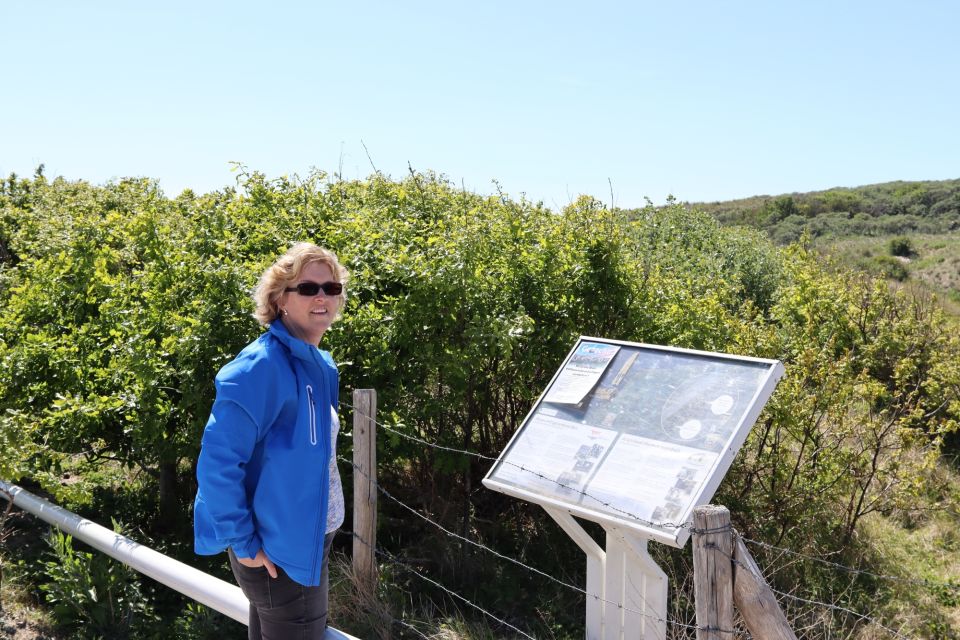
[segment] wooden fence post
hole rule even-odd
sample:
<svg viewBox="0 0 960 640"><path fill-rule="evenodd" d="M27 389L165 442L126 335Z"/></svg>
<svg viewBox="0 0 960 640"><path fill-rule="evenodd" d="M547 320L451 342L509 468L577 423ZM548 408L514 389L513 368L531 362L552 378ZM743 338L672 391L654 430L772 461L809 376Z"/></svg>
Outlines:
<svg viewBox="0 0 960 640"><path fill-rule="evenodd" d="M797 640L796 635L790 627L773 593L768 586L754 560L742 540L737 537L734 554L736 561L734 579L734 601L743 618L745 624L753 637L774 640Z"/></svg>
<svg viewBox="0 0 960 640"><path fill-rule="evenodd" d="M698 640L730 640L733 627L733 576L732 572L733 538L728 509L721 506L705 505L694 508L693 550L695 606Z"/></svg>
<svg viewBox="0 0 960 640"><path fill-rule="evenodd" d="M354 494L353 517L353 569L359 591L371 600L375 596L377 582L376 543L377 499L376 472L376 391L372 389L358 389L353 391L353 465Z"/></svg>

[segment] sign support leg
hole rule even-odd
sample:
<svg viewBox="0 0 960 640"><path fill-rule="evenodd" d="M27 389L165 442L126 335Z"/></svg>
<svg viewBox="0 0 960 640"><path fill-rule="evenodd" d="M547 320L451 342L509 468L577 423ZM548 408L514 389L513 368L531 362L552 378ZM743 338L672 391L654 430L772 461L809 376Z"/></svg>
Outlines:
<svg viewBox="0 0 960 640"><path fill-rule="evenodd" d="M604 568L606 560L606 554L603 550L593 539L574 519L567 511L544 506L545 510L585 553L587 558L586 611L586 631L585 636L587 640L604 640L602 633L603 624L602 609L604 594Z"/></svg>
<svg viewBox="0 0 960 640"><path fill-rule="evenodd" d="M626 562L625 549L608 535L607 538L605 572L604 579L606 599L603 603L604 640L631 640L635 638L640 639L639 627L633 627L634 633L625 633L625 607L634 608L630 598L626 592L626 587L628 578Z"/></svg>
<svg viewBox="0 0 960 640"><path fill-rule="evenodd" d="M668 577L650 556L647 549L648 540L612 526L604 526L607 532L608 576L611 550L616 547L623 560L623 581L621 590L622 598L609 598L623 603L623 640L664 640L666 636ZM609 594L610 583L608 577L607 584Z"/></svg>
<svg viewBox="0 0 960 640"><path fill-rule="evenodd" d="M665 640L667 607L668 580L666 575L650 556L647 549L648 540L613 526L603 525L606 532L606 550L602 549L566 510L543 506L547 512L587 555L586 640Z"/></svg>

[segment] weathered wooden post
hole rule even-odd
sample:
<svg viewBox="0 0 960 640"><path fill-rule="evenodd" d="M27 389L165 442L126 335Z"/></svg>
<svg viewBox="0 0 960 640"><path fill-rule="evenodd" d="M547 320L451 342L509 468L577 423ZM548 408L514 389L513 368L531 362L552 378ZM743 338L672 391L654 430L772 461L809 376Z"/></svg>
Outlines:
<svg viewBox="0 0 960 640"><path fill-rule="evenodd" d="M376 482L376 391L372 389L356 389L353 394L353 435L354 493L353 528L354 532L353 551L353 569L359 592L371 599L375 596L377 583L376 542L377 491Z"/></svg>
<svg viewBox="0 0 960 640"><path fill-rule="evenodd" d="M735 544L734 557L736 561L734 577L734 601L748 629L753 637L774 640L797 640L795 633L791 628L773 593L767 584L755 562L742 540L738 537Z"/></svg>
<svg viewBox="0 0 960 640"><path fill-rule="evenodd" d="M733 582L732 563L734 546L729 509L714 505L702 505L693 510L693 544L695 606L698 640L730 640L733 627Z"/></svg>

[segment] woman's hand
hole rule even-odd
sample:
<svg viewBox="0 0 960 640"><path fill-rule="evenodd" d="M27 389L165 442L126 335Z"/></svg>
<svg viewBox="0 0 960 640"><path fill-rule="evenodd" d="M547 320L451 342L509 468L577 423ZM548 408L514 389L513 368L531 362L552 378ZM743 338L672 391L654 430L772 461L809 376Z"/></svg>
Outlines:
<svg viewBox="0 0 960 640"><path fill-rule="evenodd" d="M260 549L254 558L243 558L237 557L237 561L243 565L250 568L265 567L271 578L277 578L278 576L276 568L274 564L266 555L262 549Z"/></svg>

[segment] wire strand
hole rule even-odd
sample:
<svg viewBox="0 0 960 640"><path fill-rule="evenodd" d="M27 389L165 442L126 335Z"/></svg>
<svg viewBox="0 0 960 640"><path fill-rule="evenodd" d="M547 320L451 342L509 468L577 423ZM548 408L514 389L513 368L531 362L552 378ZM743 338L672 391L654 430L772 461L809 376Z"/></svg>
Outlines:
<svg viewBox="0 0 960 640"><path fill-rule="evenodd" d="M831 561L762 542L749 539L741 536L745 543L751 544L801 557L827 565L846 572L866 575L878 579L919 585L928 587L960 591L960 584L947 582L939 582L923 579L915 579L879 574L847 566ZM569 490L574 491L597 502L607 509L611 509L640 523L662 529L686 529L695 534L706 534L725 531L729 527L713 529L699 529L694 527L691 521L680 523L651 521L619 508L609 502L605 502L588 493L559 482L536 471L505 460L504 464L512 466L525 472ZM385 430L401 437L433 448L475 457L479 459L496 462L497 458L471 451L436 444L413 435L404 433L373 418L374 423ZM350 403L341 402L346 406L368 419L372 417L360 411Z"/></svg>
<svg viewBox="0 0 960 640"><path fill-rule="evenodd" d="M738 566L770 589L770 591L779 596L807 604L826 608L848 614L865 621L875 624L895 637L904 640L910 640L909 636L905 636L893 629L884 625L872 617L841 606L805 598L780 591L770 586L764 576L754 571L752 567L738 559L733 555L722 551L718 549L713 549L729 558L731 562Z"/></svg>
<svg viewBox="0 0 960 640"><path fill-rule="evenodd" d="M585 596L616 607L623 610L657 622L699 630L705 628L689 625L631 608L620 602L613 601L596 594L589 593L584 589L555 577L543 571L497 551L481 543L467 538L449 530L439 523L422 514L415 509L394 496L380 485L377 481L357 465L350 462L342 456L338 456L339 460L350 465L359 473L364 476L386 497L414 515L437 528L445 534L483 550L495 556L548 579L566 588L577 592ZM735 634L734 630L712 629L720 633ZM645 606L651 609L643 595L637 594Z"/></svg>
<svg viewBox="0 0 960 640"><path fill-rule="evenodd" d="M413 625L401 619L396 618L392 618L392 621L415 632L419 636L425 640L430 640L429 636L426 635L418 629Z"/></svg>
<svg viewBox="0 0 960 640"><path fill-rule="evenodd" d="M644 525L663 530L676 529L686 529L696 533L701 532L694 530L692 521L678 522L655 522L620 508L610 502L598 498L585 491L577 489L573 486L560 482L537 471L504 459L501 464L510 466L554 484L566 490L574 492L582 496L589 498L605 508L616 512ZM412 441L437 449L470 456L484 460L497 462L498 458L493 457L467 450L439 445L413 435L407 434L379 421L346 402L340 403L354 410L354 412L371 421L376 425L391 433Z"/></svg>
<svg viewBox="0 0 960 640"><path fill-rule="evenodd" d="M386 558L390 561L403 567L415 574L420 578L445 592L449 595L461 601L502 625L510 628L526 638L532 640L536 639L512 624L500 618L461 595L457 593L417 571L413 566L382 549L374 546L355 533L354 536L363 544L374 551L374 553Z"/></svg>
<svg viewBox="0 0 960 640"><path fill-rule="evenodd" d="M393 617L392 615L385 614L391 623L395 623L410 629L426 640L430 640L431 639L413 625L400 618ZM363 538L351 530L341 527L336 530L335 535L340 536L345 536L351 538L355 538L363 542Z"/></svg>
<svg viewBox="0 0 960 640"><path fill-rule="evenodd" d="M767 543L750 539L740 536L745 543L760 547L785 553L793 556L810 560L850 573L864 575L881 580L892 581L929 587L956 590L960 591L960 584L952 583L945 583L921 579L906 578L901 576L878 574L868 571L851 567L838 563Z"/></svg>
<svg viewBox="0 0 960 640"><path fill-rule="evenodd" d="M946 584L939 585L928 580L915 580L875 574L765 543L744 538L730 525L702 530L693 527L692 522L674 523L657 523L640 517L546 476L534 470L503 459L502 464L507 464L596 501L603 506L621 513L639 522L658 528L685 528L696 534L702 534L731 531L745 542L806 558L852 573L860 573L887 580L894 580L931 586L939 586L960 589L960 585ZM438 528L444 533L555 582L564 587L578 592L589 598L594 598L655 621L696 630L709 630L704 627L689 625L627 608L621 603L612 602L519 561L496 551L482 544L452 532L393 496L360 468L338 455L340 460L351 466L370 480L378 490L391 500L423 520ZM497 458L471 451L440 445L398 430L375 419L347 402L341 403L383 429L400 437L437 449L469 456L497 463ZM773 593L792 600L841 612L874 624L899 639L909 640L909 638L869 616L841 606L795 596L769 587ZM730 560L765 583L766 579L732 556ZM496 617L455 593L448 592L495 619ZM450 591L409 567L419 576L445 590ZM712 631L727 634L736 634L734 630L708 629ZM374 548L375 553L381 553L380 549ZM357 536L365 545L370 545Z"/></svg>

